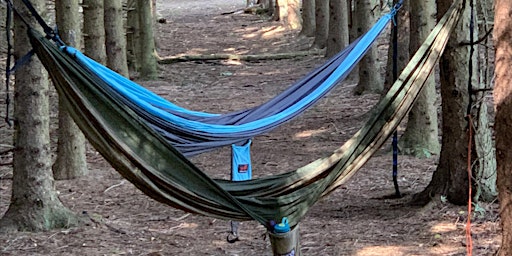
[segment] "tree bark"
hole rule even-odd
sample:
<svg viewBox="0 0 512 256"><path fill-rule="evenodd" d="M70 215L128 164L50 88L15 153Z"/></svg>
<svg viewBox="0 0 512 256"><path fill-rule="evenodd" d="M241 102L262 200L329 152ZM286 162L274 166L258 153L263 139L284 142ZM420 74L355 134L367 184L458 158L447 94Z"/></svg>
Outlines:
<svg viewBox="0 0 512 256"><path fill-rule="evenodd" d="M322 49L326 47L327 37L328 37L329 19L329 10L328 1L324 0L315 0L315 39L313 43L312 48Z"/></svg>
<svg viewBox="0 0 512 256"><path fill-rule="evenodd" d="M105 65L106 63L105 37L104 14L104 0L83 0L83 15L84 17L83 22L84 44L84 51L88 56L96 61Z"/></svg>
<svg viewBox="0 0 512 256"><path fill-rule="evenodd" d="M138 56L141 56L140 49L141 51L140 42L140 33L137 32L141 30L140 29L139 16L137 8L137 0L129 0L127 3L127 28L126 39L127 45L126 43L127 48L126 52L127 56L127 63L129 70L136 71L140 70L140 63L138 63Z"/></svg>
<svg viewBox="0 0 512 256"><path fill-rule="evenodd" d="M354 90L354 94L359 95L367 92L372 93L379 93L383 91L382 77L380 71L380 60L378 52L378 49L375 45L370 48L366 54L361 60L359 64L359 81ZM358 35L359 36L369 30L375 23L377 19L377 15L372 4L372 1L368 0L355 0L356 7L355 5L356 24Z"/></svg>
<svg viewBox="0 0 512 256"><path fill-rule="evenodd" d="M314 55L324 53L320 50L314 50L312 51L304 51L285 53L264 54L256 55L248 55L226 54L218 54L196 55L183 55L171 56L162 58L157 62L160 64L171 64L180 62L195 61L228 60L226 59L235 60L252 61L267 60L274 60L287 59L299 57L303 56Z"/></svg>
<svg viewBox="0 0 512 256"><path fill-rule="evenodd" d="M288 4L287 10L288 14L287 17L287 25L290 29L295 30L300 30L302 25L300 9L301 7L301 1L299 0L287 0Z"/></svg>
<svg viewBox="0 0 512 256"><path fill-rule="evenodd" d="M58 180L64 180L73 179L87 174L86 149L86 141L84 136L67 111L63 102L59 99L59 123L58 136L57 157L53 167L54 178ZM81 48L81 31L79 7L79 0L70 0L68 1L57 1L55 5L56 17L56 21L58 26L61 39L67 44L79 49Z"/></svg>
<svg viewBox="0 0 512 256"><path fill-rule="evenodd" d="M347 0L330 0L329 3L329 29L327 42L326 57L332 57L340 51L349 44L348 13L348 9Z"/></svg>
<svg viewBox="0 0 512 256"><path fill-rule="evenodd" d="M109 0L104 2L104 14L105 30L106 42L107 64L108 67L126 77L130 76L129 75L127 63L125 30L123 24L123 13L121 0Z"/></svg>
<svg viewBox="0 0 512 256"><path fill-rule="evenodd" d="M156 56L155 43L153 31L153 18L151 10L151 1L141 0L137 0L137 7L139 19L140 30L138 31L139 35L139 50L141 54L138 59L140 64L140 79L153 79L157 78L157 60Z"/></svg>
<svg viewBox="0 0 512 256"><path fill-rule="evenodd" d="M43 71L42 65L36 57L19 68L16 74L23 74L15 77L14 108L14 114L16 119L15 128L15 143L16 147L13 160L12 197L8 210L0 221L0 231L4 232L19 231L40 231L68 227L78 223L78 218L62 205L55 190L51 167L51 159L49 131L49 86L47 73ZM26 35L27 27L15 14L14 32L16 36L16 41L14 45L14 54L21 57L32 48ZM32 16L25 7L21 0L15 0L14 4L24 18ZM31 2L40 13L45 9L45 0L32 0ZM39 27L33 21L29 21L33 27Z"/></svg>
<svg viewBox="0 0 512 256"><path fill-rule="evenodd" d="M440 61L440 73L442 104L442 144L439 163L430 183L424 191L415 196L419 203L427 202L433 195L445 195L450 202L461 205L466 204L469 196L467 165L468 157L468 122L464 119L468 117L467 108L470 101L470 93L468 89L468 73L470 46L460 46L460 42L469 42L469 32L470 12L469 1L466 1L466 6L457 25L452 33L446 49ZM470 114L474 127L471 152L472 166L471 174L474 178L480 173L490 174L494 172L495 163L492 156L494 155L491 142L492 138L487 119L485 105L480 103L482 100L475 97L482 97L479 93L473 93L471 100L478 107L473 107ZM471 60L473 64L471 83L473 90L478 92L479 85L476 80L477 74L475 54ZM452 0L438 1L438 18L451 6ZM481 191L493 191L492 177L484 184L478 183L479 186L486 186L490 189L477 189Z"/></svg>
<svg viewBox="0 0 512 256"><path fill-rule="evenodd" d="M405 67L409 61L410 56L408 51L410 42L410 7L409 0L405 0L401 8L397 14L396 18L397 30L397 40L398 47L397 54L397 73L400 74ZM387 67L384 84L385 90L386 92L394 82L392 69L393 61L393 39L391 34L390 38L390 42L388 50L388 55L386 67ZM395 5L399 0L394 0Z"/></svg>
<svg viewBox="0 0 512 256"><path fill-rule="evenodd" d="M512 15L512 2L508 0L495 0L494 38L496 50L494 98L494 102L496 109L495 124L496 146L497 174L497 182L499 194L500 211L502 231L502 241L499 256L505 256L512 255L512 154L512 149L511 145L512 139L511 127L512 121L512 87L510 86L512 82L512 73L509 71L512 64L512 23L509 22Z"/></svg>
<svg viewBox="0 0 512 256"><path fill-rule="evenodd" d="M316 24L315 19L315 1L313 0L304 0L302 4L302 29L300 33L300 35L302 35L308 37L313 37L315 34L315 28Z"/></svg>
<svg viewBox="0 0 512 256"><path fill-rule="evenodd" d="M399 147L402 154L412 155L417 157L424 158L429 157L433 154L438 155L440 151L440 147L438 127L437 98L435 78L432 73L425 83L424 89L419 94L416 102L409 113L408 117L407 126L399 142ZM410 40L409 51L411 55L416 52L436 24L435 16L436 12L435 0L426 0L422 1L411 1L410 6L410 33Z"/></svg>

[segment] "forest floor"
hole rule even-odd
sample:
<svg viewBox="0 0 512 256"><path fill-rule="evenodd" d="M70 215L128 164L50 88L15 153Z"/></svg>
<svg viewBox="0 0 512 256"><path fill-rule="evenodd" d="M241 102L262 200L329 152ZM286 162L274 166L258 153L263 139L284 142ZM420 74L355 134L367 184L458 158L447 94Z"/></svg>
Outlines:
<svg viewBox="0 0 512 256"><path fill-rule="evenodd" d="M0 234L0 255L271 255L270 243L263 226L255 222L243 222L240 227L240 241L232 244L225 241L229 231L229 222L186 213L156 202L143 194L111 168L94 149L89 148L88 155L90 174L75 180L54 182L64 204L86 220L87 225L37 233ZM336 191L313 206L300 224L302 255L465 255L467 207L450 205L437 197L425 207L411 207L408 203L412 194L419 192L427 185L436 167L437 157L422 159L399 156L399 184L404 197L399 199L388 199L394 190L391 178L392 158L387 145L369 160L354 177ZM299 37L297 31L290 31L264 17L242 13L220 14L241 9L246 5L243 0L159 0L159 14L167 19L166 23L157 25L158 55L226 53L249 54L292 52L308 49L312 39ZM321 55L281 60L244 62L228 61L186 62L159 66L160 75L157 80L140 83L177 104L192 109L214 112L224 112L257 105L269 99L325 61ZM252 148L253 176L263 176L294 170L312 161L330 154L354 134L366 119L366 114L380 97L376 95L353 96L352 91L356 82L349 80L340 85L316 105L300 116L269 133L254 138ZM500 245L500 231L497 204L480 204L483 211L472 214L473 255L495 255ZM194 157L192 161L212 177L229 179L230 151L226 148ZM7 210L10 200L12 170L11 166L0 166L0 216ZM1 124L2 152L8 143L12 129ZM2 164L12 160L12 155L1 155ZM381 49L385 56L385 45L381 44Z"/></svg>

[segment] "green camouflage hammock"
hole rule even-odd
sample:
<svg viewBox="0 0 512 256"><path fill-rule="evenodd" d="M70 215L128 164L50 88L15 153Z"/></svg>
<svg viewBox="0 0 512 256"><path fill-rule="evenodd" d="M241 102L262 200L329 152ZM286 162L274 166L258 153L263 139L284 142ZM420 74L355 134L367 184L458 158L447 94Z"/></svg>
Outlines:
<svg viewBox="0 0 512 256"><path fill-rule="evenodd" d="M355 135L329 157L319 159L294 171L282 174L245 181L233 182L226 180L214 180L201 171L153 130L136 114L123 104L122 98L92 72L76 64L74 60L37 31L30 29L29 36L35 51L51 76L60 98L65 104L70 114L93 146L120 174L149 196L161 202L186 211L216 218L241 221L255 219L271 230L270 221L288 217L291 226L295 226L317 200L328 194L352 176L382 145L395 129L410 109L445 47L449 34L456 23L462 9L462 0L458 0L443 17L417 52L384 98L375 106L369 119Z"/></svg>

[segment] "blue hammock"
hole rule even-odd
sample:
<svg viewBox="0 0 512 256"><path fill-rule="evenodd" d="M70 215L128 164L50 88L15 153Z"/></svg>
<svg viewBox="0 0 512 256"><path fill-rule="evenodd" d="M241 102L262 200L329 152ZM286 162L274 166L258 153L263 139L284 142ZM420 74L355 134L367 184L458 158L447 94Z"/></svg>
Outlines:
<svg viewBox="0 0 512 256"><path fill-rule="evenodd" d="M243 144L255 136L267 132L281 124L300 114L319 100L345 78L364 55L394 16L398 10L394 9L389 13L383 16L369 31L338 54L275 97L262 105L247 109L224 114L216 114L189 110L176 105L87 57L77 50L67 46L61 48L76 59L80 65L89 70L116 90L125 100L127 105L139 114L156 130L185 155L193 155L219 147L234 144Z"/></svg>

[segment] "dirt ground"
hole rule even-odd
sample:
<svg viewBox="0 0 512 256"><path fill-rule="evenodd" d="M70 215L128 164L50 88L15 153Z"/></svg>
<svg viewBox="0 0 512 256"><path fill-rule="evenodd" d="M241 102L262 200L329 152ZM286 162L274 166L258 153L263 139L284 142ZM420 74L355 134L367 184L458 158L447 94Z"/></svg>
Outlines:
<svg viewBox="0 0 512 256"><path fill-rule="evenodd" d="M87 225L38 233L0 234L0 255L271 255L270 243L264 228L256 222L243 222L240 227L240 241L232 244L226 242L230 222L186 213L151 200L119 176L91 147L88 153L90 174L85 177L69 181L56 181L56 186L65 205L88 221ZM467 207L450 205L437 198L426 207L412 207L407 205L412 194L419 192L427 185L436 166L437 158L419 159L403 156L399 157L399 185L405 197L398 199L387 199L394 191L391 176L391 155L386 144L349 182L314 206L300 224L301 247L304 255L466 255L465 223L467 216ZM183 54L229 53L246 54L289 52L308 49L312 39L298 37L297 31L289 31L264 17L240 13L225 15L220 14L244 8L244 0L159 0L159 14L167 19L167 23L157 25L158 51L160 56ZM160 77L154 81L140 83L170 100L188 108L213 112L230 111L259 104L275 95L326 60L321 56L310 56L291 59L253 62L223 61L194 62L160 65ZM366 118L366 112L379 100L377 95L353 96L351 91L355 83L348 80L302 115L269 133L254 138L252 150L254 176L263 176L293 170L328 154L340 146L358 130ZM500 241L500 231L497 204L481 204L483 211L473 214L472 223L474 255L496 255ZM229 148L193 157L193 162L213 177L229 179ZM6 211L9 203L12 169L8 166L0 166L0 215ZM9 128L2 124L2 152L8 143ZM5 163L10 161L10 155L3 155L0 160Z"/></svg>

